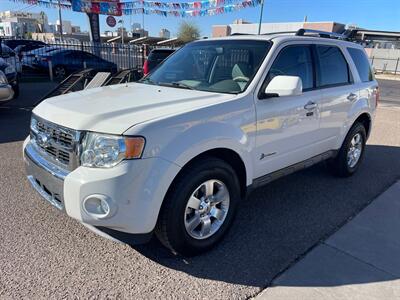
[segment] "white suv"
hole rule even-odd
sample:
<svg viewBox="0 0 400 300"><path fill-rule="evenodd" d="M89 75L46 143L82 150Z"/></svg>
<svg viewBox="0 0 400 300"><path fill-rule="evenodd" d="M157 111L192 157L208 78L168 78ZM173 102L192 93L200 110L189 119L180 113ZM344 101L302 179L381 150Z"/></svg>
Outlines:
<svg viewBox="0 0 400 300"><path fill-rule="evenodd" d="M379 95L378 88L363 48L355 43L333 38L306 36L303 31L295 35L290 34L234 36L220 39L201 40L189 44L177 51L151 73L139 82L91 89L47 99L33 110L30 135L24 143L24 155L28 177L32 185L48 202L99 234L128 243L146 242L154 231L163 244L174 251L186 255L194 255L209 249L218 242L231 226L238 204L244 200L250 189L326 159L333 171L340 176L351 176L357 169L362 160L366 141L370 133Z"/></svg>

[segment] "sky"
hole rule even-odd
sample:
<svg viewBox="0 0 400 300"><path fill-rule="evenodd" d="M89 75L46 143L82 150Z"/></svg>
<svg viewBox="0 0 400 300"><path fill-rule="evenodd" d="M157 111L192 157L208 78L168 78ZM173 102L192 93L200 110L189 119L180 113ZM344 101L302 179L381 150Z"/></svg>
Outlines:
<svg viewBox="0 0 400 300"><path fill-rule="evenodd" d="M263 15L263 22L299 22L303 21L306 15L309 22L326 21L334 21L346 24L355 24L362 28L378 30L400 31L400 0L265 0ZM236 19L241 18L251 22L258 22L260 13L260 7L248 8L235 12L215 16L197 17L187 18L165 17L153 15L144 15L144 28L150 32L150 35L157 36L160 28L166 28L171 31L172 36L176 35L180 22L183 20L194 22L200 28L202 36L211 36L212 25L230 24ZM58 18L58 13L57 9L50 9L7 0L0 0L0 11L9 10L22 10L28 12L37 12L44 11L48 16L50 23L54 23ZM62 10L62 19L69 20L75 25L80 25L82 30L88 30L88 25L87 18L85 14L64 10ZM142 15L117 17L117 21L123 17L125 27L129 28L128 24L135 23L142 23ZM107 26L105 20L105 16L100 16L101 33L105 30L116 30ZM175 2L185 2L181 0L172 0ZM187 0L188 3L196 0Z"/></svg>

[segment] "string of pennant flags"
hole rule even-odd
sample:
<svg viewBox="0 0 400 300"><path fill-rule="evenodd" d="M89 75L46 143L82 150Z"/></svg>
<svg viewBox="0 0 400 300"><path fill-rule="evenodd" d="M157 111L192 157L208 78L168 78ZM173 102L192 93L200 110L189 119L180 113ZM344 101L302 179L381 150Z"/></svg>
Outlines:
<svg viewBox="0 0 400 300"><path fill-rule="evenodd" d="M246 8L258 6L262 0L208 0L185 2L166 2L143 0L137 0L121 2L117 0L72 0L72 2L67 0L61 0L60 3L56 0L9 0L13 2L18 2L31 5L37 5L48 8L59 8L82 12L103 14L116 16L141 14L150 15L157 15L167 17L171 16L176 17L197 17L210 16L233 12Z"/></svg>
<svg viewBox="0 0 400 300"><path fill-rule="evenodd" d="M254 7L260 4L260 0L245 0L232 4L228 4L220 6L211 6L210 8L206 8L199 6L194 6L193 9L188 10L182 9L182 3L179 3L181 8L171 9L167 9L170 7L161 6L163 9L159 9L157 5L148 7L149 6L130 8L122 8L122 14L126 15L143 14L147 15L154 14L166 17L170 16L186 18L187 17L211 16L216 15L233 12L249 7ZM196 3L195 1L190 3ZM232 0L227 1L232 2Z"/></svg>

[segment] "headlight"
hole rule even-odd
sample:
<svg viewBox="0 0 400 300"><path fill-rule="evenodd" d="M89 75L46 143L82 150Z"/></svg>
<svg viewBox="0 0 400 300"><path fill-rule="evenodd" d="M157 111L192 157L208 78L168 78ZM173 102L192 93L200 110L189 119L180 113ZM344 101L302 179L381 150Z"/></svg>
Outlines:
<svg viewBox="0 0 400 300"><path fill-rule="evenodd" d="M3 72L1 70L0 73L0 84L8 84L8 82L7 78Z"/></svg>
<svg viewBox="0 0 400 300"><path fill-rule="evenodd" d="M81 155L81 165L88 167L109 168L116 165L125 159L131 159L140 158L144 149L145 141L144 137L130 137L92 133L90 132L86 134L83 143L83 151Z"/></svg>
<svg viewBox="0 0 400 300"><path fill-rule="evenodd" d="M4 73L7 74L15 73L16 71L14 67L10 65L9 65L5 68Z"/></svg>
<svg viewBox="0 0 400 300"><path fill-rule="evenodd" d="M32 115L30 123L30 128L33 132L37 134L38 133L37 120L33 115Z"/></svg>

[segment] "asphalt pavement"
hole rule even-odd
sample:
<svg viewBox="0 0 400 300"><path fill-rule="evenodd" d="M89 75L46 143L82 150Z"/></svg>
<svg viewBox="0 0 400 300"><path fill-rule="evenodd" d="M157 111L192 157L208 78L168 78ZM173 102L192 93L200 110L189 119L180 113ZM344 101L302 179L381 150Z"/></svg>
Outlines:
<svg viewBox="0 0 400 300"><path fill-rule="evenodd" d="M242 203L235 222L228 235L218 247L206 254L188 259L174 256L162 247L155 239L148 244L134 247L112 242L97 236L74 220L64 215L42 200L30 187L25 177L22 159L22 140L28 133L30 105L50 88L46 83L36 83L22 84L20 99L6 106L0 107L0 299L75 298L188 298L243 299L258 295L279 274L307 253L322 240L329 236L359 212L400 177L400 100L400 83L381 81L381 103L363 163L357 174L350 178L340 179L333 176L327 171L323 163L271 183L254 191L246 202ZM395 96L385 101L385 89Z"/></svg>

